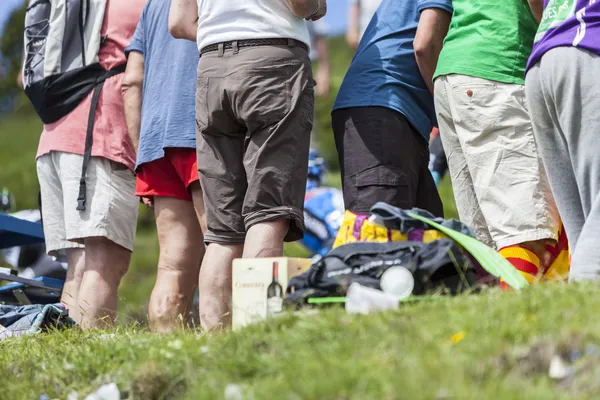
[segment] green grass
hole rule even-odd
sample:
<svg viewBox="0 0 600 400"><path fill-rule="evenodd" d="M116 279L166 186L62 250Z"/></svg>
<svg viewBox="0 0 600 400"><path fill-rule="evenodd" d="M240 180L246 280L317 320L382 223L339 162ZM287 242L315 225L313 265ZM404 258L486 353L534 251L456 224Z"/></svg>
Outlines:
<svg viewBox="0 0 600 400"><path fill-rule="evenodd" d="M367 316L349 316L340 308L324 310L315 315L287 315L278 320L223 334L205 335L190 331L172 335L153 335L144 330L121 328L113 332L83 333L76 331L49 334L0 342L0 376L5 377L1 386L2 399L37 399L44 392L52 398L64 398L74 390L85 396L105 382L115 382L132 399L223 399L227 385L238 385L247 399L595 399L600 391L598 354L590 354L574 364L574 378L559 383L548 379L548 365L552 355L584 350L586 346L600 344L600 322L596 316L600 304L600 290L596 287L546 285L528 289L519 293L492 291L486 294L449 298L442 301L408 305L398 311Z"/></svg>
<svg viewBox="0 0 600 400"><path fill-rule="evenodd" d="M29 117L18 116L0 117L0 188L5 187L12 191L17 200L17 207L20 209L37 208L39 186L37 180L35 157L42 128L41 122L34 114Z"/></svg>

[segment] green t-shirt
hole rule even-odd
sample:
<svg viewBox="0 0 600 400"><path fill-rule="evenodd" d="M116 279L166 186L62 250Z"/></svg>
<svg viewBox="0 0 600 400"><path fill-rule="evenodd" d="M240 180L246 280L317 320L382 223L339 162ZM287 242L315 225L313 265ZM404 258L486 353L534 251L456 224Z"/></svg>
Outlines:
<svg viewBox="0 0 600 400"><path fill-rule="evenodd" d="M453 0L454 11L450 27L439 59L435 77L451 74L458 74L472 76L507 83L524 84L524 77L527 61L532 49L537 27L537 23L526 0Z"/></svg>

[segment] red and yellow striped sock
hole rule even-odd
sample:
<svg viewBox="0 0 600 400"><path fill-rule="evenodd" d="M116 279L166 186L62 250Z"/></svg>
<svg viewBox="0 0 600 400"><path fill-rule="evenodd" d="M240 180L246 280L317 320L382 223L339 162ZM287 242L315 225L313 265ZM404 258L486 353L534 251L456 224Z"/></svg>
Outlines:
<svg viewBox="0 0 600 400"><path fill-rule="evenodd" d="M540 257L532 251L520 245L515 245L509 246L500 249L499 253L509 261L527 280L530 284L537 283L540 278ZM510 288L505 282L501 280L501 288L506 289Z"/></svg>
<svg viewBox="0 0 600 400"><path fill-rule="evenodd" d="M569 244L564 227L561 227L559 234L559 238L557 242L552 244L545 244L545 250L550 256L548 264L543 272L544 276L543 281L560 281L567 282L570 269L570 257Z"/></svg>

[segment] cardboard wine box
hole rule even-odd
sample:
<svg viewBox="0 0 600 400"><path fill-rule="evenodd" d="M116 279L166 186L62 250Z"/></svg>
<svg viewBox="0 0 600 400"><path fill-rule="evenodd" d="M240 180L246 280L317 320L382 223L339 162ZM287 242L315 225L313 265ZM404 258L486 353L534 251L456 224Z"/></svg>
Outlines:
<svg viewBox="0 0 600 400"><path fill-rule="evenodd" d="M311 265L311 259L287 258L259 258L255 259L236 259L233 263L232 296L232 326L234 330L255 322L265 320L269 313L267 306L281 308L281 299L279 295L285 296L287 285L291 278L306 271ZM274 263L277 263L277 276L276 283L274 283ZM269 294L271 296L270 303L267 302ZM275 287L279 284L280 288Z"/></svg>

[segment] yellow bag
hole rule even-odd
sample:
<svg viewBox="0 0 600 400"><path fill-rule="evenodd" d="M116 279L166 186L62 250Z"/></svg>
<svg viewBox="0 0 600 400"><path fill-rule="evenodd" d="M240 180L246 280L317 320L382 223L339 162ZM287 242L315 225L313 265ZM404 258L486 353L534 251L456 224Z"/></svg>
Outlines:
<svg viewBox="0 0 600 400"><path fill-rule="evenodd" d="M343 222L339 230L332 248L336 248L346 244L358 242L371 242L382 243L404 241L416 241L425 243L429 243L444 238L448 237L437 230L430 229L426 230L420 229L416 229L410 232L404 233L398 230L389 229L382 225L376 223L369 220L369 216L364 214L356 214L350 211L346 211Z"/></svg>

